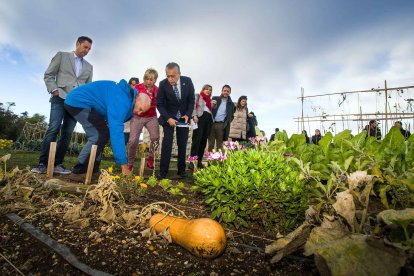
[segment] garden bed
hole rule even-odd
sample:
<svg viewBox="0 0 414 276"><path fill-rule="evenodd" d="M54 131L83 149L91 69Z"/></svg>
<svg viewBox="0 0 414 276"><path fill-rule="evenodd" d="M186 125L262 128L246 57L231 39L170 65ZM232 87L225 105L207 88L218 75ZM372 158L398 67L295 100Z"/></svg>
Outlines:
<svg viewBox="0 0 414 276"><path fill-rule="evenodd" d="M209 260L198 258L176 244L167 244L162 240L150 240L142 237L140 233L146 228L140 226L133 229L124 229L116 226L112 233L104 234L101 228L107 224L93 219L88 227L81 229L68 225L63 218L63 214L54 214L49 212L34 217L30 222L34 226L58 242L68 247L79 260L94 269L117 275L178 275L182 274L203 275L271 275L308 274L317 273L312 258L306 258L300 255L294 255L273 266L269 262L270 258L264 254L264 248L270 241L274 239L273 235L254 225L250 228L234 232L230 229L225 230L230 238L226 250L223 255L213 260ZM48 274L61 275L65 274L76 275L84 274L71 265L50 248L38 241L4 216L0 216L1 244L2 254L15 266L25 274ZM199 195L191 190L192 179L188 178L184 183L183 196L174 196L158 186L146 188L145 194L135 197L130 197L127 201L129 207L139 209L154 202L168 202L184 212L188 216L196 218L209 216L210 211ZM33 205L39 211L44 210L56 202L77 202L79 198L69 194L52 192L43 197L43 201L37 200ZM15 269L2 258L0 258L3 275L16 274ZM59 178L74 183L83 181L77 176L72 175ZM187 199L187 203L179 203L183 197ZM91 236L91 233L99 233L99 237ZM172 184L176 185L179 180L173 180ZM45 181L45 177L41 175L40 180Z"/></svg>

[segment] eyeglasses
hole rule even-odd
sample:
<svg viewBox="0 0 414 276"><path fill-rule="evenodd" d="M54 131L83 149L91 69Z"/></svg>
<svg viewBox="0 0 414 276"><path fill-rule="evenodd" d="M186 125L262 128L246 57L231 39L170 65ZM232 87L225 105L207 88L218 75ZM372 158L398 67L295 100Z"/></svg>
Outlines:
<svg viewBox="0 0 414 276"><path fill-rule="evenodd" d="M166 75L167 78L174 78L178 75Z"/></svg>

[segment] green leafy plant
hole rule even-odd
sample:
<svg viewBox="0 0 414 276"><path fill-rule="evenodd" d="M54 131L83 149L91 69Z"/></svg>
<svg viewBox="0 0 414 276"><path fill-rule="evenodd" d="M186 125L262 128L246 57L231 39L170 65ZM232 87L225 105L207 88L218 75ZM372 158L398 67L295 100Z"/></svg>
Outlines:
<svg viewBox="0 0 414 276"><path fill-rule="evenodd" d="M282 232L292 229L302 220L304 212L307 206L307 200L305 194L305 182L298 168L294 168L293 162L284 156L282 150L270 150L265 147L260 147L226 153L228 159L221 163L214 163L205 169L194 174L196 184L205 196L205 202L211 206L212 210L211 216L225 223L232 224L238 227L248 226L248 222L255 222L270 229L277 225Z"/></svg>
<svg viewBox="0 0 414 276"><path fill-rule="evenodd" d="M150 176L147 182L148 185L152 187L155 187L156 186L158 182L155 176L151 175L153 176Z"/></svg>
<svg viewBox="0 0 414 276"><path fill-rule="evenodd" d="M185 184L182 182L178 182L177 187L181 189L185 189Z"/></svg>
<svg viewBox="0 0 414 276"><path fill-rule="evenodd" d="M188 203L188 200L184 197L182 198L181 198L179 202L183 204Z"/></svg>
<svg viewBox="0 0 414 276"><path fill-rule="evenodd" d="M171 188L167 191L171 194L176 196L177 195L183 195L183 193L180 188L176 187L173 187Z"/></svg>
<svg viewBox="0 0 414 276"><path fill-rule="evenodd" d="M161 180L159 184L164 190L168 190L171 186L172 187L171 181L172 180L168 179L165 178Z"/></svg>
<svg viewBox="0 0 414 276"><path fill-rule="evenodd" d="M286 145L279 143L278 148L281 148L286 153L292 154L299 162L295 163L304 173L310 184L315 187L319 186L318 190L322 190L322 186L328 185L327 189L333 188L330 185L335 177L332 174L334 165L341 168L342 174L368 170L372 174L376 176L377 180L373 188L374 192L379 196L385 208L400 206L407 207L414 203L414 197L411 195L414 190L414 139L412 135L406 142L398 127L393 127L381 142L373 137L367 137L365 130L352 138L350 131L346 130L333 136L329 132L320 140L319 145L311 145L292 140L300 138L294 135L289 139Z"/></svg>

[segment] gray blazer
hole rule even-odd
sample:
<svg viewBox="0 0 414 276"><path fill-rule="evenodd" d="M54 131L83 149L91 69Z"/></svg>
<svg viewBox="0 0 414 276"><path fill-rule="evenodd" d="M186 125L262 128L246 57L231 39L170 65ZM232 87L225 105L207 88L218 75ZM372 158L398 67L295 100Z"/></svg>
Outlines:
<svg viewBox="0 0 414 276"><path fill-rule="evenodd" d="M200 94L196 94L195 97L195 102L194 109L192 115L192 116L196 116L201 117L203 114L206 104L206 103L202 97L201 98ZM198 109L197 106L197 101L198 103Z"/></svg>
<svg viewBox="0 0 414 276"><path fill-rule="evenodd" d="M76 77L75 57L74 52L58 52L52 59L44 75L44 79L48 92L50 93L56 90L60 91L58 96L65 100L67 94L75 88L81 85L88 83L92 81L93 71L93 67L90 63L83 59L82 71L78 77Z"/></svg>

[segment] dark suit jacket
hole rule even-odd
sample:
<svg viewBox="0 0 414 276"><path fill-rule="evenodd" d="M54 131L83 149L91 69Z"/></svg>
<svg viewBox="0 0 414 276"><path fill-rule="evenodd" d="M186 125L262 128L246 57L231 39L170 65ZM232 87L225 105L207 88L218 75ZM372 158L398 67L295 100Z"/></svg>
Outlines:
<svg viewBox="0 0 414 276"><path fill-rule="evenodd" d="M235 106L230 96L229 96L227 100L226 107L226 115L224 123L224 129L225 127L223 140L227 142L228 138L230 130L230 125L234 117ZM214 119L215 117L218 109L222 101L222 100L221 96L216 96L212 98L212 100L216 100L217 104L215 106L212 110L213 116Z"/></svg>
<svg viewBox="0 0 414 276"><path fill-rule="evenodd" d="M181 94L181 98L179 102L172 87L167 79L162 80L159 85L158 93L156 97L156 105L160 115L158 119L160 125L165 125L169 118L177 119L176 118L177 113L179 109L182 116L187 115L190 120L191 118L195 103L194 88L192 81L189 77L181 76L180 78Z"/></svg>

